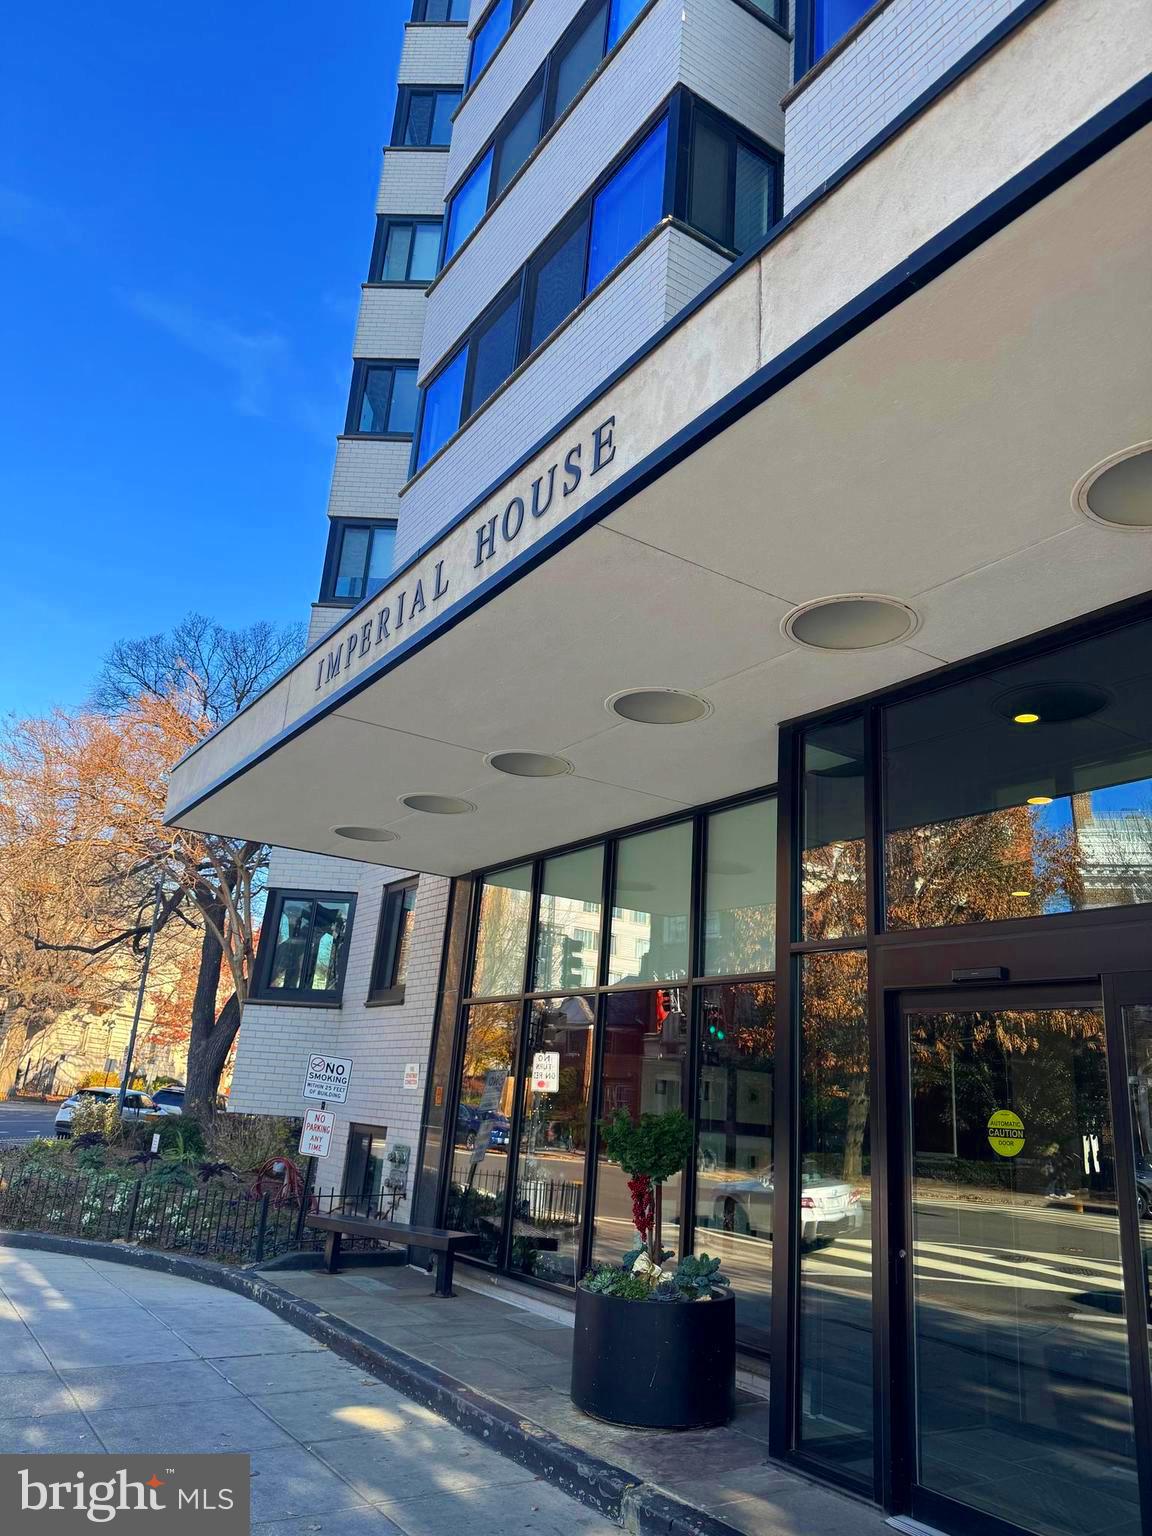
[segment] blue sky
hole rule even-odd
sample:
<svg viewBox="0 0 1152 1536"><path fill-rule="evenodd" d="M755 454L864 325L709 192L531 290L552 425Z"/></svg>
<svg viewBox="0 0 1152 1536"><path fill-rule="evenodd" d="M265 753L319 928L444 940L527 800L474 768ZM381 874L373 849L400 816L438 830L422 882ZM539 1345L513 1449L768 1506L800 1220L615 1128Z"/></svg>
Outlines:
<svg viewBox="0 0 1152 1536"><path fill-rule="evenodd" d="M0 521L5 531L7 601L0 605L0 714L82 704L102 654L117 638L163 629L193 608L230 623L305 618L320 578L330 466L346 406L354 319L371 247L381 147L389 135L406 0L213 3L186 9L133 0L67 0L53 7L16 7L7 15L0 73L0 275L5 301L0 330Z"/></svg>

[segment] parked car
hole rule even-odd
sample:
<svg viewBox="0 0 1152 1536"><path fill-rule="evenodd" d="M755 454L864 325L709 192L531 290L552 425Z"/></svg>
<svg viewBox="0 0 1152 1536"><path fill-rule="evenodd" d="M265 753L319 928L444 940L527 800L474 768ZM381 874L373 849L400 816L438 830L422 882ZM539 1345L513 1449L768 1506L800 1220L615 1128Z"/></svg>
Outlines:
<svg viewBox="0 0 1152 1536"><path fill-rule="evenodd" d="M859 1229L863 1220L860 1191L850 1183L826 1177L808 1176L803 1181L801 1199L801 1242L807 1244ZM774 1185L772 1170L762 1175L720 1185L715 1192L711 1226L725 1231L768 1238L773 1234Z"/></svg>
<svg viewBox="0 0 1152 1536"><path fill-rule="evenodd" d="M119 1093L119 1087L89 1087L79 1089L61 1104L55 1119L55 1131L57 1138L70 1137L73 1112L82 1099L95 1099L114 1103ZM150 1095L139 1090L129 1090L126 1094L121 1117L123 1121L133 1121L145 1118L157 1118L180 1111L158 1105Z"/></svg>
<svg viewBox="0 0 1152 1536"><path fill-rule="evenodd" d="M172 1085L158 1089L151 1096L154 1104L170 1113L183 1114L184 1108L185 1089L181 1086Z"/></svg>
<svg viewBox="0 0 1152 1536"><path fill-rule="evenodd" d="M1152 1219L1152 1160L1145 1156L1138 1154L1136 1160L1137 1207L1139 1219Z"/></svg>

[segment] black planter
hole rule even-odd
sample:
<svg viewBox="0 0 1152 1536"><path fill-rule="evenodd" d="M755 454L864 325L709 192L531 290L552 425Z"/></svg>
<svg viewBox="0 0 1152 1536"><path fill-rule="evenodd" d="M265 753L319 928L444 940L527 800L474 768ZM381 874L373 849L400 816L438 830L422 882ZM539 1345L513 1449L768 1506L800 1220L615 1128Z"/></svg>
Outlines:
<svg viewBox="0 0 1152 1536"><path fill-rule="evenodd" d="M577 1286L571 1396L576 1406L598 1419L635 1427L673 1429L701 1428L725 1423L733 1416L735 1395L735 1300L729 1293L706 1303L634 1301L593 1293Z"/></svg>

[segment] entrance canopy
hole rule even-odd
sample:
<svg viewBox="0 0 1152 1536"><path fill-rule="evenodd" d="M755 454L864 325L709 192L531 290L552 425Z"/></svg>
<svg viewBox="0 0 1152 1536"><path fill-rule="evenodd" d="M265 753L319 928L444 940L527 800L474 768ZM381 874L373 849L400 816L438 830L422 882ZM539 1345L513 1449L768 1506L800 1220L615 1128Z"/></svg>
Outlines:
<svg viewBox="0 0 1152 1536"><path fill-rule="evenodd" d="M658 342L253 704L182 761L172 774L169 815L177 825L423 871L456 874L773 782L778 724L1144 592L1152 583L1152 533L1092 521L1074 506L1073 488L1092 466L1146 438L1150 386L1149 135L1147 128L1073 161L1062 178L1003 175L975 208L935 170L881 232L860 242L862 210L877 193L875 162L799 219L672 327ZM707 713L681 724L622 719L610 702L629 690L676 690L699 698ZM788 628L795 610L829 597L873 594L897 601L881 610L835 608ZM510 751L562 758L552 776L509 775L489 760ZM928 126L903 154L898 173L915 181L940 150ZM965 144L962 89L948 107L949 143Z"/></svg>

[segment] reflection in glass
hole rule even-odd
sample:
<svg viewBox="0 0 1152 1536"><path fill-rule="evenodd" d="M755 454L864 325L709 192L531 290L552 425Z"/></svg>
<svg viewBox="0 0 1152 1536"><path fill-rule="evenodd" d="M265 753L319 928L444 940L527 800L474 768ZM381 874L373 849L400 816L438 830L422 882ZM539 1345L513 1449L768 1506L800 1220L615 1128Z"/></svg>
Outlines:
<svg viewBox="0 0 1152 1536"><path fill-rule="evenodd" d="M386 1131L355 1126L350 1129L344 1185L343 1208L361 1215L390 1219L400 1199L395 1200L392 1212L387 1208L392 1199L385 1194L386 1150Z"/></svg>
<svg viewBox="0 0 1152 1536"><path fill-rule="evenodd" d="M471 1252L479 1259L497 1262L507 1193L514 1064L521 1004L497 1003L472 1006L467 1012L452 1174L448 1198L447 1227L479 1234L480 1245Z"/></svg>
<svg viewBox="0 0 1152 1536"><path fill-rule="evenodd" d="M482 885L472 984L473 995L488 996L523 992L531 897L532 865L524 864L486 877Z"/></svg>
<svg viewBox="0 0 1152 1536"><path fill-rule="evenodd" d="M600 845L544 861L539 901L534 990L569 989L595 986L598 980L602 895L603 849Z"/></svg>
<svg viewBox="0 0 1152 1536"><path fill-rule="evenodd" d="M703 975L734 975L770 971L774 968L775 920L776 801L759 801L709 816L707 829L705 871Z"/></svg>
<svg viewBox="0 0 1152 1536"><path fill-rule="evenodd" d="M700 1008L697 1121L696 1251L723 1258L723 1270L731 1277L737 1305L737 1325L746 1340L769 1348L773 1214L773 1096L775 1040L775 986L772 982L702 988Z"/></svg>
<svg viewBox="0 0 1152 1536"><path fill-rule="evenodd" d="M1137 1536L1140 1528L1104 1032L1099 1008L1073 1005L1039 1009L909 1013L913 1166L912 1248L918 1471L920 1484L1044 1536L1074 1536L1102 1530L1113 1536Z"/></svg>
<svg viewBox="0 0 1152 1536"><path fill-rule="evenodd" d="M527 1065L517 1167L516 1195L513 1207L512 1268L540 1279L573 1286L576 1280L584 1202L583 1187L588 1110L592 1073L595 1000L587 997L561 997L533 1003L530 1014Z"/></svg>
<svg viewBox="0 0 1152 1536"><path fill-rule="evenodd" d="M804 956L801 977L801 1075L799 1141L801 1444L806 1452L871 1489L873 1476L872 1306L870 1206L869 1059L866 957L860 952L838 951Z"/></svg>
<svg viewBox="0 0 1152 1536"><path fill-rule="evenodd" d="M1137 1211L1143 1268L1144 1295L1152 1299L1152 992L1148 1002L1123 1007L1121 1011L1126 1049L1135 1168ZM1149 1325L1152 1330L1152 1310L1149 1310Z"/></svg>
<svg viewBox="0 0 1152 1536"><path fill-rule="evenodd" d="M885 828L889 927L903 929L972 923L1152 901L1152 623L1146 620L897 706L886 711Z"/></svg>
<svg viewBox="0 0 1152 1536"><path fill-rule="evenodd" d="M812 730L804 736L801 896L803 915L803 935L806 940L824 940L862 935L866 931L864 730L862 718Z"/></svg>
<svg viewBox="0 0 1152 1536"><path fill-rule="evenodd" d="M623 1107L634 1117L684 1107L682 1090L687 1042L687 990L676 988L604 995L604 1048L598 1119L611 1118ZM592 1258L599 1263L617 1261L640 1241L632 1222L627 1176L601 1153L597 1165ZM676 1248L679 1221L681 1181L679 1175L663 1184L663 1228L665 1247Z"/></svg>
<svg viewBox="0 0 1152 1536"><path fill-rule="evenodd" d="M688 821L621 840L618 848L607 982L676 980L688 977L690 964L689 923L692 844L692 825Z"/></svg>
<svg viewBox="0 0 1152 1536"><path fill-rule="evenodd" d="M267 988L273 991L335 994L339 992L344 948L347 940L352 900L335 898L325 899L286 897L281 903L276 933L275 947L269 965Z"/></svg>

